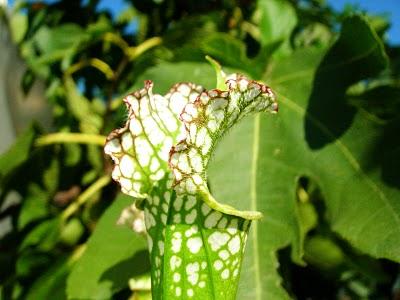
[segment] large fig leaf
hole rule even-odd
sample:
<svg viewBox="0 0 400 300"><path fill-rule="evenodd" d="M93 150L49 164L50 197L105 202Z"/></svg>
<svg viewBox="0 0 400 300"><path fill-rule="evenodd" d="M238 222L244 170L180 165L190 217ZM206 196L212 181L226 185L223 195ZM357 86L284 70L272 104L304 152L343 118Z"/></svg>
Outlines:
<svg viewBox="0 0 400 300"><path fill-rule="evenodd" d="M378 148L382 151L381 155L390 150L378 146L385 127L363 111L358 111L347 104L345 94L348 87L359 81L376 75L386 67L386 58L380 40L363 17L354 16L345 21L339 39L324 56L320 50L299 50L288 58L275 61L265 79L277 92L280 111L277 118L269 118L262 115L246 120L230 133L220 146L209 169L211 188L217 198L232 199L232 205L238 205L246 195L250 195L250 203L246 208L259 210L266 216L259 222L253 224L241 278L240 299L281 299L289 297L281 286L278 273L277 250L289 245L292 247L292 258L300 263L302 254L302 232L297 210L296 189L299 177L308 176L319 185L326 203L328 217L333 229L357 248L372 256L400 261L400 193L398 187L387 185L381 173L382 169L375 157ZM222 169L225 174L223 178L218 175Z"/></svg>

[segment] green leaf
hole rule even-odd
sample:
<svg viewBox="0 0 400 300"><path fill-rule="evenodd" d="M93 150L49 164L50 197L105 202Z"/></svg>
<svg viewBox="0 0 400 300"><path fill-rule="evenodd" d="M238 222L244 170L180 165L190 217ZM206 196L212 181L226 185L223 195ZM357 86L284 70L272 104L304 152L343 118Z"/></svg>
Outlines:
<svg viewBox="0 0 400 300"><path fill-rule="evenodd" d="M195 82L207 88L209 88L213 86L215 82L215 73L213 69L210 65L205 63L183 62L174 63L164 62L154 67L150 68L140 76L137 79L131 90L136 90L142 87L144 81L150 78L158 84L155 87L155 92L162 94L166 93L176 82Z"/></svg>
<svg viewBox="0 0 400 300"><path fill-rule="evenodd" d="M260 210L265 217L253 226L243 270L241 286L246 287L239 290L239 299L277 299L286 298L277 273L277 250L290 245L292 249L292 258L300 263L304 238L299 220L296 194L298 178L308 176L318 184L325 200L329 220L334 230L362 251L376 257L400 261L400 225L400 194L398 189L388 185L379 173L380 166L370 156L374 152L384 128L361 111L357 112L345 105L345 92L347 87L355 82L375 75L386 67L386 58L380 41L363 18L355 16L345 21L340 38L324 57L322 51L309 49L295 52L292 56L275 62L266 80L277 92L280 111L276 119L261 115L245 121L229 134L219 149L209 170L211 186L217 198L232 199L232 206L242 202L243 197L250 194L250 208ZM225 178L221 178L216 174L224 169ZM248 157L250 150L254 154Z"/></svg>
<svg viewBox="0 0 400 300"><path fill-rule="evenodd" d="M66 76L64 82L67 95L68 102L68 106L73 114L80 122L80 128L82 132L87 133L98 133L102 125L103 121L102 117L95 113L90 101L80 93L74 81L71 76Z"/></svg>
<svg viewBox="0 0 400 300"><path fill-rule="evenodd" d="M289 49L289 38L293 30L297 23L297 16L295 10L288 0L272 0L268 1L258 0L257 5L259 16L260 37L262 45L266 45L279 40L285 41L281 48L281 52L287 53Z"/></svg>
<svg viewBox="0 0 400 300"><path fill-rule="evenodd" d="M247 57L245 44L241 41L232 37L231 35L220 33L215 33L204 38L201 47L205 54L209 55L226 67L228 66L249 74L255 78L260 78L265 70L271 56L281 45L281 41L276 41L265 45L261 48L258 55L254 59L250 59Z"/></svg>
<svg viewBox="0 0 400 300"><path fill-rule="evenodd" d="M114 201L101 218L88 242L86 250L74 267L68 279L67 286L67 294L69 299L110 299L114 293L128 287L128 282L130 278L149 272L148 257L144 239L127 228L116 224L119 216L124 208L132 204L132 198L120 194Z"/></svg>
<svg viewBox="0 0 400 300"><path fill-rule="evenodd" d="M383 120L389 120L394 119L400 115L400 87L395 86L391 85L379 85L367 90L360 94L352 94L349 96L349 100L352 105L365 109L365 110Z"/></svg>
<svg viewBox="0 0 400 300"><path fill-rule="evenodd" d="M55 155L52 160L51 160L47 169L43 171L43 184L49 194L55 193L59 185L60 166L60 162L57 156Z"/></svg>
<svg viewBox="0 0 400 300"><path fill-rule="evenodd" d="M18 228L21 229L31 222L47 216L48 214L47 199L48 201L48 193L40 188L37 184L31 184L28 188L27 196L23 200L22 205L20 213L18 220Z"/></svg>
<svg viewBox="0 0 400 300"><path fill-rule="evenodd" d="M37 136L39 132L37 126L33 124L24 132L20 135L12 146L11 146L9 150L0 156L0 179L2 179L10 172L14 169L18 167L26 161L29 157L34 140Z"/></svg>
<svg viewBox="0 0 400 300"><path fill-rule="evenodd" d="M222 69L222 68L219 62L218 62L211 57L207 55L205 58L212 66L213 67L216 74L216 88L220 90L224 90L227 89L226 80L226 75Z"/></svg>
<svg viewBox="0 0 400 300"><path fill-rule="evenodd" d="M344 263L345 258L343 253L339 246L335 244L332 240L322 236L315 236L306 240L305 247L305 259L311 264L326 271L336 268Z"/></svg>
<svg viewBox="0 0 400 300"><path fill-rule="evenodd" d="M41 270L47 266L51 260L48 254L34 249L28 249L19 255L15 267L17 276L21 278L28 278L36 274Z"/></svg>
<svg viewBox="0 0 400 300"><path fill-rule="evenodd" d="M12 15L11 14L10 22L10 26L12 38L15 44L16 43L20 43L23 39L27 31L28 27L28 17L26 14L22 13L16 13Z"/></svg>
<svg viewBox="0 0 400 300"><path fill-rule="evenodd" d="M28 291L27 295L25 295L24 299L31 300L41 299L45 299L62 300L67 299L65 290L66 286L66 280L70 270L71 266L71 261L66 257L62 257L51 265L45 272L41 272L41 276L36 280L34 282Z"/></svg>
<svg viewBox="0 0 400 300"><path fill-rule="evenodd" d="M271 164L274 158L266 156L262 145L267 139L262 138L262 132L271 132L271 128L261 127L261 115L244 120L226 136L218 147L208 169L211 190L217 199L226 199L230 205L243 209L259 210L265 216L257 222L253 222L249 236L242 268L237 299L285 299L289 298L280 285L280 278L276 270L278 265L276 251L290 244L298 262L300 258L301 244L299 233L301 224L296 211L295 190L290 190L287 185L292 184L297 186L296 181L292 183L288 177L280 176L275 173L280 168ZM276 194L280 190L294 193L289 198L285 199ZM267 184L274 179L275 189L269 188ZM222 171L225 176L219 176Z"/></svg>
<svg viewBox="0 0 400 300"><path fill-rule="evenodd" d="M103 15L100 15L97 21L93 23L90 23L87 27L87 31L91 36L92 39L99 38L99 37L107 32L112 31L112 25L109 19Z"/></svg>
<svg viewBox="0 0 400 300"><path fill-rule="evenodd" d="M43 54L40 57L40 63L48 63L63 59L65 56L69 55L75 51L81 42L85 41L89 36L79 25L70 23L72 24L64 24L57 27L51 28L44 26L39 29L33 38L37 46Z"/></svg>
<svg viewBox="0 0 400 300"><path fill-rule="evenodd" d="M26 236L20 246L20 252L31 246L35 246L42 251L48 251L54 248L54 247L58 241L59 237L60 227L60 221L58 218L54 218L42 222L34 227Z"/></svg>
<svg viewBox="0 0 400 300"><path fill-rule="evenodd" d="M215 33L208 36L203 40L202 44L202 48L204 52L220 62L223 65L229 66L244 70L247 72L250 71L249 74L253 71L251 67L251 63L246 54L245 44L239 40L235 39L231 35L220 33Z"/></svg>
<svg viewBox="0 0 400 300"><path fill-rule="evenodd" d="M300 32L295 35L293 43L296 48L313 46L320 47L326 47L331 42L333 35L329 27L323 24L319 23L312 23L306 27Z"/></svg>
<svg viewBox="0 0 400 300"><path fill-rule="evenodd" d="M35 81L35 75L31 69L27 69L24 73L21 82L21 88L25 95L27 95L31 89Z"/></svg>
<svg viewBox="0 0 400 300"><path fill-rule="evenodd" d="M78 144L68 143L64 145L63 145L65 153L64 158L64 162L66 166L75 166L81 159L82 153L82 149L80 145Z"/></svg>
<svg viewBox="0 0 400 300"><path fill-rule="evenodd" d="M345 98L346 91L348 87L364 79L368 79L379 74L383 70L387 67L387 57L384 51L383 46L377 35L364 19L360 17L348 18L344 23L339 40L332 47L325 56L318 68L313 87L307 106L307 113L313 116L317 116L318 120L308 117L305 121L305 132L308 145L313 149L319 149L342 135L349 127L355 115L355 111L354 107L349 106ZM329 133L323 133L319 125L316 126L316 121L321 122ZM359 39L359 43L354 43L355 38ZM341 120L337 122L339 115ZM350 73L348 67L352 68Z"/></svg>
<svg viewBox="0 0 400 300"><path fill-rule="evenodd" d="M70 246L72 246L76 244L82 236L84 232L84 226L83 226L81 221L77 218L72 218L72 219L68 221L62 229L60 233L60 241L64 244Z"/></svg>

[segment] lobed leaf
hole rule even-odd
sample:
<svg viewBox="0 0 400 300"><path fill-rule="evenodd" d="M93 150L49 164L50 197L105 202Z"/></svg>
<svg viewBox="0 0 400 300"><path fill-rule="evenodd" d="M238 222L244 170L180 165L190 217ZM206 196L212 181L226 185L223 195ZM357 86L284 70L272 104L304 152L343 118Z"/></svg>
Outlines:
<svg viewBox="0 0 400 300"><path fill-rule="evenodd" d="M288 58L276 60L265 79L272 84L280 100L280 115L273 119L260 115L244 121L228 135L217 152L209 171L211 186L217 198L231 199L232 206L240 203L243 195L251 194L251 208L261 211L266 217L252 227L247 254L245 258L241 284L245 288L239 289L239 299L281 299L289 297L281 285L278 269L277 251L289 245L292 250L292 259L301 264L304 236L302 232L296 193L299 178L305 176L316 182L321 189L326 203L328 217L334 230L362 251L376 257L382 257L400 261L399 231L400 197L399 190L384 177L385 169L371 158L373 152L384 156L395 152L383 145L378 147L386 130L383 124L362 111L358 111L346 102L345 92L351 84L375 75L386 67L386 58L380 41L364 18L356 16L346 19L339 39L328 52L315 49L298 50ZM217 176L220 169L225 169L224 178ZM248 157L249 144L252 150L252 157Z"/></svg>

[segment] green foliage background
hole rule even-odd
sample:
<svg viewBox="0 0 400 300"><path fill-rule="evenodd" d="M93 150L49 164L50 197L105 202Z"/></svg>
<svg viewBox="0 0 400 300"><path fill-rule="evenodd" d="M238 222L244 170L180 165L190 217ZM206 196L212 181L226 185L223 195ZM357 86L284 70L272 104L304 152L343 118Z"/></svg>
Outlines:
<svg viewBox="0 0 400 300"><path fill-rule="evenodd" d="M103 136L124 123L126 111L121 99L130 92L141 87L145 79L154 80L156 93L165 93L175 82L190 81L212 88L215 84L214 72L203 57L210 55L230 71L237 71L268 84L277 93L280 111L276 118L260 115L245 120L229 133L218 148L209 169L210 187L215 196L236 207L262 211L265 218L253 225L241 276L238 299L395 299L400 296L400 140L400 49L387 44L385 38L388 22L381 17L362 14L351 10L336 14L322 1L249 0L201 1L130 1L130 6L114 19L108 11L97 11L98 1L64 1L51 4L17 2L13 10L2 15L28 67L20 87L27 93L36 79L46 82L46 98L53 108L53 132L44 132L38 120L18 137L14 145L0 157L0 204L16 191L22 199L0 211L0 219L12 218L12 230L0 239L0 299L149 299L149 265L144 238L116 223L121 211L132 203L132 199L119 193L119 187L110 181L111 163L102 153ZM126 28L131 21L139 23L136 34L126 34Z"/></svg>

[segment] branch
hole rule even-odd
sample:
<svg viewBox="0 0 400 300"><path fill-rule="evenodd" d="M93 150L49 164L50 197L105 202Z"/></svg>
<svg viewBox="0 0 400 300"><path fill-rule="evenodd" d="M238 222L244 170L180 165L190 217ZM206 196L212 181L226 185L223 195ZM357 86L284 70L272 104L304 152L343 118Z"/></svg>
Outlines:
<svg viewBox="0 0 400 300"><path fill-rule="evenodd" d="M82 205L95 194L102 189L102 188L110 183L111 179L109 175L104 175L98 179L91 185L77 198L75 202L71 203L63 212L61 216L62 220L66 220L77 211L80 207Z"/></svg>
<svg viewBox="0 0 400 300"><path fill-rule="evenodd" d="M75 133L60 132L60 133L49 134L41 137L37 138L35 142L35 146L44 146L52 144L61 143L74 143L89 144L93 144L101 146L104 146L106 140L105 136L93 134Z"/></svg>
<svg viewBox="0 0 400 300"><path fill-rule="evenodd" d="M101 60L97 58L90 58L90 59L78 62L67 69L66 74L66 75L70 75L79 70L85 67L90 66L95 68L102 72L108 80L112 80L114 77L114 72L110 66L108 64Z"/></svg>

